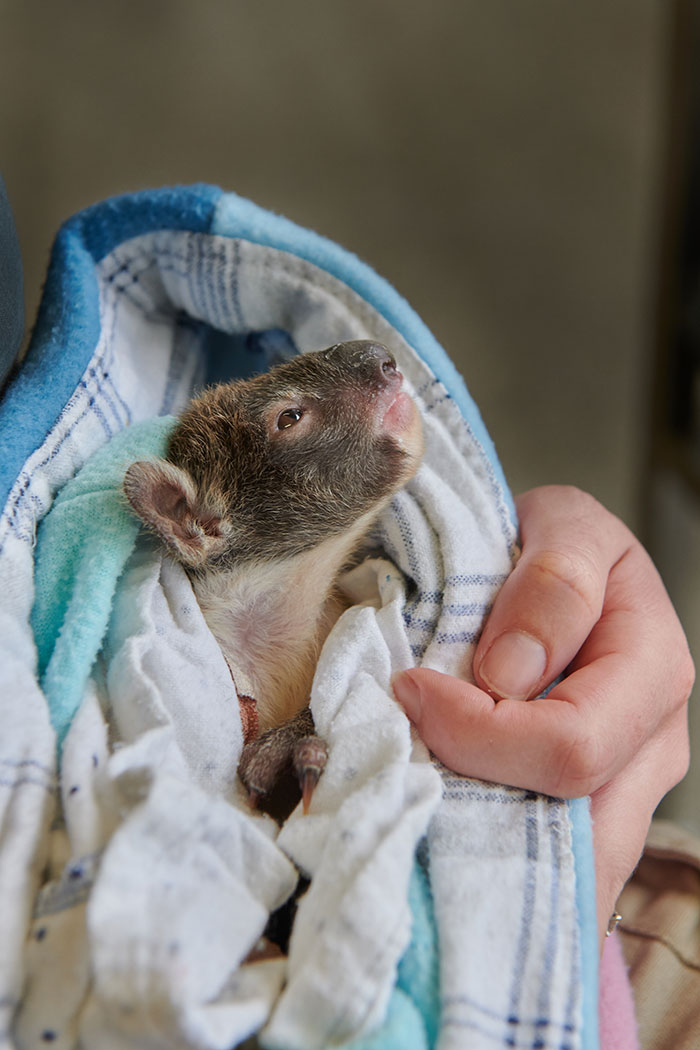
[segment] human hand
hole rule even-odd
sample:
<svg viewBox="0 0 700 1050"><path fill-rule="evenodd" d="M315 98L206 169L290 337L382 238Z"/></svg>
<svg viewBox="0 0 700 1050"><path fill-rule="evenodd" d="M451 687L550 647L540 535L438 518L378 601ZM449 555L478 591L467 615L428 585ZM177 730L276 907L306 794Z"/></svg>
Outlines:
<svg viewBox="0 0 700 1050"><path fill-rule="evenodd" d="M572 487L550 486L533 489L517 499L523 555L499 593L476 650L472 667L477 685L428 669L414 669L395 676L393 690L425 743L446 765L460 773L567 798L591 795L596 872L598 927L602 938L618 896L640 857L653 812L662 797L686 774L689 758L687 703L695 675L684 634L658 573L646 552L625 525L590 496ZM567 674L545 698L533 699L563 671Z"/></svg>

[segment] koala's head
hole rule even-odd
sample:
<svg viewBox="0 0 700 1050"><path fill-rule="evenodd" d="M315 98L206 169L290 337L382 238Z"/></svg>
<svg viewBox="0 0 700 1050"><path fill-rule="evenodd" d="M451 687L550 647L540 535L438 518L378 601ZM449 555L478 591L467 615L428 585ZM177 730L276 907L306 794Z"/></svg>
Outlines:
<svg viewBox="0 0 700 1050"><path fill-rule="evenodd" d="M253 559L267 561L308 550L330 537L346 533L379 511L416 471L423 450L420 418L414 402L402 389L402 377L388 349L371 341L341 343L317 353L304 354L254 379L215 386L191 402L171 435L165 460L132 463L125 476L124 491L137 514L162 537L174 555L192 570L223 568Z"/></svg>

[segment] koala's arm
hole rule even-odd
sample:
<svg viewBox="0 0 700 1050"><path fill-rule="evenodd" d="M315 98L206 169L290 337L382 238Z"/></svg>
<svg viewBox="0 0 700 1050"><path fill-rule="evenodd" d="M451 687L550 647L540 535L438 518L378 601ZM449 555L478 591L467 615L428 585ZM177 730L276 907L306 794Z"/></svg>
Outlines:
<svg viewBox="0 0 700 1050"><path fill-rule="evenodd" d="M316 735L310 708L305 707L290 720L263 733L244 747L238 769L239 775L248 792L249 801L254 807L268 797L287 773L295 774L301 790L303 809L307 814L313 792L326 764L328 753L326 743Z"/></svg>

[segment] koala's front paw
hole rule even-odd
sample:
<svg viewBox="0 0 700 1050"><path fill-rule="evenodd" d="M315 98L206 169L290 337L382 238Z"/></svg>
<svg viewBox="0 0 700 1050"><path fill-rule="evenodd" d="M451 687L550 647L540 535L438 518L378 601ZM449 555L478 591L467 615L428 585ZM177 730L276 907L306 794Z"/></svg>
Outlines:
<svg viewBox="0 0 700 1050"><path fill-rule="evenodd" d="M305 708L286 723L268 730L244 747L238 769L239 775L247 790L250 804L255 807L271 794L285 776L291 772L295 772L302 794L303 812L307 814L313 793L327 761L327 747L323 740L314 733L313 720L309 709Z"/></svg>

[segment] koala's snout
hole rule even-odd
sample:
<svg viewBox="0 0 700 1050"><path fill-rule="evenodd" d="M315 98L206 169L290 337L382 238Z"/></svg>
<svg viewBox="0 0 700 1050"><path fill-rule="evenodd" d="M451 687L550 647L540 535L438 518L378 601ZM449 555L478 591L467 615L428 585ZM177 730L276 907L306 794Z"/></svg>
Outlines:
<svg viewBox="0 0 700 1050"><path fill-rule="evenodd" d="M347 368L350 375L363 383L380 389L386 387L400 388L403 378L397 367L394 357L384 345L370 340L359 340L336 344L324 352L324 357L330 362L342 368Z"/></svg>
<svg viewBox="0 0 700 1050"><path fill-rule="evenodd" d="M395 360L388 350L379 346L377 349L383 351L377 355L377 361L383 382L390 386L400 386L403 381L403 377L401 373L398 369Z"/></svg>

